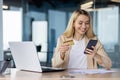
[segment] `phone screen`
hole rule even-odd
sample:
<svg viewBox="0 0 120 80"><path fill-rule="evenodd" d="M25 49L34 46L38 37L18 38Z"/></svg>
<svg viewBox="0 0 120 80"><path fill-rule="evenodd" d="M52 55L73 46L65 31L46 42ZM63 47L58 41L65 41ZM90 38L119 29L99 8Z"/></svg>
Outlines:
<svg viewBox="0 0 120 80"><path fill-rule="evenodd" d="M97 40L90 40L88 43L86 48L93 50L92 46L96 46L97 42ZM83 53L88 54L86 52Z"/></svg>

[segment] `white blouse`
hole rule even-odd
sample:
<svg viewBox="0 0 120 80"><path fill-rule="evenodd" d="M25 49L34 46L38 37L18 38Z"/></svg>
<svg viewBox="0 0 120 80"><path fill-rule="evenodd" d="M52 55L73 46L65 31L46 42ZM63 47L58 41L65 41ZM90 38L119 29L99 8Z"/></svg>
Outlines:
<svg viewBox="0 0 120 80"><path fill-rule="evenodd" d="M76 68L87 69L87 57L84 53L85 47L85 38L83 38L83 39L79 41L73 40L74 42L74 44L71 48L69 59L68 68Z"/></svg>

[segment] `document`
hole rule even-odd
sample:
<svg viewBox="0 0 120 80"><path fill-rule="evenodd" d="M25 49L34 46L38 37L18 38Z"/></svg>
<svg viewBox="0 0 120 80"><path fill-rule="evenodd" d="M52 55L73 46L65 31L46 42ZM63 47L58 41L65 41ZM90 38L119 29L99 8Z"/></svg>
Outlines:
<svg viewBox="0 0 120 80"><path fill-rule="evenodd" d="M80 70L70 70L69 73L72 74L99 74L108 73L115 72L117 71L111 70L99 69L85 69L87 70L82 69Z"/></svg>

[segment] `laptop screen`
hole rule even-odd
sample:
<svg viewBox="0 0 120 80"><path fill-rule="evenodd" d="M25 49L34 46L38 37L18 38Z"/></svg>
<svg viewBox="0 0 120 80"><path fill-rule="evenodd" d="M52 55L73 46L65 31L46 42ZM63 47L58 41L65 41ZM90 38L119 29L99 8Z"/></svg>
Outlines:
<svg viewBox="0 0 120 80"><path fill-rule="evenodd" d="M19 69L33 71L42 72L41 66L40 63L36 49L36 48L33 42L9 42L11 53L13 57L16 67L17 68Z"/></svg>

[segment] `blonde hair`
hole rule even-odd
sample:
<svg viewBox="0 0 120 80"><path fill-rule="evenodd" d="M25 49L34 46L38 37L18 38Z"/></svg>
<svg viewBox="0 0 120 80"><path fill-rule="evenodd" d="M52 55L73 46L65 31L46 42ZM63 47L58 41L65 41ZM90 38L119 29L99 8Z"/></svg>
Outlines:
<svg viewBox="0 0 120 80"><path fill-rule="evenodd" d="M75 10L72 15L69 21L66 29L64 33L62 34L65 36L69 38L69 37L73 37L75 32L74 27L73 28L74 23L79 15L84 15L88 17L90 22L90 26L86 33L85 34L88 38L92 38L95 37L95 34L94 34L91 22L90 18L91 19L90 15L87 11L83 10Z"/></svg>

